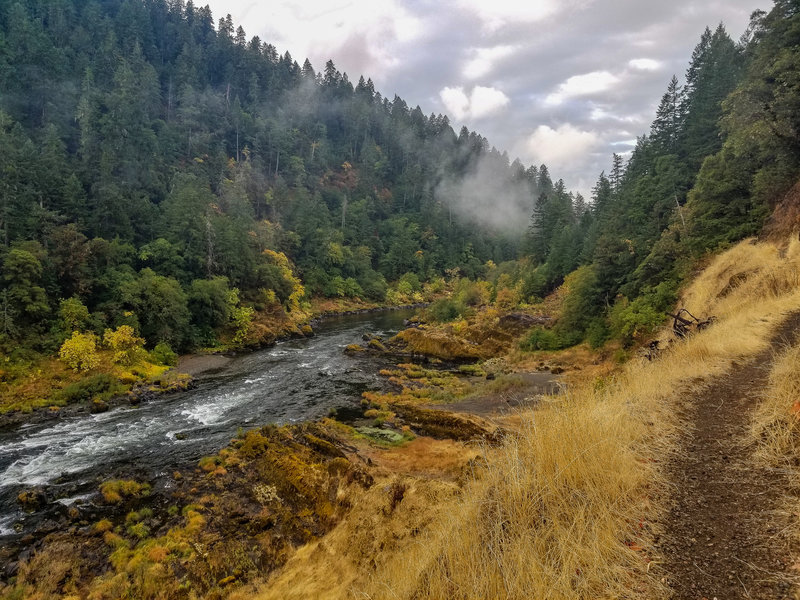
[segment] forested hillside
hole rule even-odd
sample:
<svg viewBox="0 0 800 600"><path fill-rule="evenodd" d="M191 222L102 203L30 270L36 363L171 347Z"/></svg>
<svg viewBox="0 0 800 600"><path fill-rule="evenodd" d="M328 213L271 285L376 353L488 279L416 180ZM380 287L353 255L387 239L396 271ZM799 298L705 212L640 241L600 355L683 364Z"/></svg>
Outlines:
<svg viewBox="0 0 800 600"><path fill-rule="evenodd" d="M461 205L460 186L478 174L526 220L540 192L553 188L547 168L526 170L464 127L457 136L444 115L425 115L399 97L385 98L362 76L355 85L329 61L321 73L256 38L249 39L227 16L215 23L208 8L163 0L3 0L0 4L0 216L2 279L0 337L7 350L25 347L52 352L74 328L102 331L104 327L131 324L151 345L166 341L176 350L214 344L217 332L240 310L296 309L309 296L385 298L388 285L405 277L405 293L448 272L475 278L485 262L517 259L522 232L497 222L475 227L475 215ZM63 315L71 309L79 312L79 319Z"/></svg>
<svg viewBox="0 0 800 600"><path fill-rule="evenodd" d="M553 333L534 332L527 345L533 348L563 348L585 337L596 347L613 335L628 343L649 333L664 320L664 312L674 306L680 284L705 253L759 232L771 210L797 180L800 169L800 70L800 15L797 1L778 0L771 12L754 11L750 26L737 44L720 24L713 32L707 28L693 52L683 85L673 76L661 101L649 135L641 136L627 163L615 154L610 174L601 174L593 192L591 208L579 222L566 220L567 204L554 195L540 201L532 218L528 246L534 268L526 276L526 294L543 296L567 279L568 291L561 320Z"/></svg>
<svg viewBox="0 0 800 600"><path fill-rule="evenodd" d="M441 287L440 276L495 277L503 276L515 299L535 303L565 282L568 293L555 330L535 330L526 348L559 348L586 339L595 347L616 336L628 343L651 332L674 302L680 283L705 252L759 231L772 206L797 179L797 3L781 0L769 14L757 10L747 32L735 43L721 25L702 34L683 80L670 80L649 134L641 136L628 161L615 154L609 175L601 174L589 203L553 179L545 166L526 168L465 127L456 135L445 115L426 115L396 96L390 101L361 76L355 85L329 61L321 73L245 32L227 16L215 22L208 8L163 0L105 0L101 2L6 0L0 2L0 211L2 277L0 339L7 350L55 351L73 330L101 331L128 323L152 346L163 341L177 351L218 344L220 332L239 339L254 313L298 313L311 296L384 300L392 285L399 286L389 300L412 299L425 281ZM527 236L518 226L531 216Z"/></svg>

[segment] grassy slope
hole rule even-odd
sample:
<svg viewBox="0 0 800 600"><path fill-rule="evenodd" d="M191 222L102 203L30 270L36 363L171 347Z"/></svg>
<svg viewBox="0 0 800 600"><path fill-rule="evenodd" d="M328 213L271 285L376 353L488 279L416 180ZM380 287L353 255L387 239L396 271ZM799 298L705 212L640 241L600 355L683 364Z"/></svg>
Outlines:
<svg viewBox="0 0 800 600"><path fill-rule="evenodd" d="M660 465L675 450L676 411L687 397L730 369L735 361L758 353L788 312L800 308L800 243L793 241L781 251L775 245L744 241L713 260L686 291L682 304L696 314L717 316L717 324L683 342L674 343L656 362L632 360L619 374L582 384L518 417L516 430L499 449L484 448L463 490L419 478L389 518L375 521L375 507L386 498L379 485L368 493L376 496L355 501L352 513L321 541L301 549L257 596L261 598L324 597L409 598L542 598L658 597L666 592L651 571L652 522L669 498Z"/></svg>

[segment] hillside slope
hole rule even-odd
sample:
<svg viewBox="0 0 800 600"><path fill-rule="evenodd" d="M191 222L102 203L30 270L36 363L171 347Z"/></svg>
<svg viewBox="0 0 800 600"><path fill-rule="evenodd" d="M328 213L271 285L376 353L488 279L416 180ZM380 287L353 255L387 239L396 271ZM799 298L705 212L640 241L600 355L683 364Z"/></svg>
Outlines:
<svg viewBox="0 0 800 600"><path fill-rule="evenodd" d="M368 502L342 521L332 533L300 551L259 592L258 598L342 597L397 598L625 598L684 597L691 576L676 567L676 558L663 561L664 545L655 539L683 533L667 511L691 490L681 486L688 464L685 429L692 426L686 416L725 382L739 381L738 365L769 356L790 315L800 309L800 242L794 240L782 246L746 240L714 259L689 287L682 300L689 309L718 317L714 325L682 341L672 341L656 360L634 359L613 377L596 379L519 414L516 427L500 448L483 447L484 467L473 468L463 492L441 496L434 482L414 481L411 500L390 513L376 514ZM706 507L709 525L727 514L709 499ZM785 526L773 513L766 513L761 522L774 531ZM736 470L726 482L733 489L745 481ZM352 541L366 536L374 555ZM685 552L710 551L698 537L697 548ZM741 567L725 562L725 581L728 571ZM779 409L790 419L792 406ZM235 597L249 597L257 591L249 590ZM747 420L747 412L729 417ZM769 492L777 499L781 489Z"/></svg>

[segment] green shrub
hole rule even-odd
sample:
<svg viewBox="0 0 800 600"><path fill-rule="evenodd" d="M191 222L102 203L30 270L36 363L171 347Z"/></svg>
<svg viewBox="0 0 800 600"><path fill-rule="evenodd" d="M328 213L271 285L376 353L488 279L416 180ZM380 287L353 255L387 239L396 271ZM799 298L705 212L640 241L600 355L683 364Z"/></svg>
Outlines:
<svg viewBox="0 0 800 600"><path fill-rule="evenodd" d="M417 274L412 272L408 272L401 276L398 282L397 290L407 294L422 290L422 288L420 280Z"/></svg>
<svg viewBox="0 0 800 600"><path fill-rule="evenodd" d="M433 302L428 309L428 313L431 319L438 322L448 322L456 319L462 315L464 311L464 306L450 298L444 298Z"/></svg>
<svg viewBox="0 0 800 600"><path fill-rule="evenodd" d="M532 301L537 301L547 295L548 289L548 279L544 267L540 267L530 272L523 280L522 294L525 299Z"/></svg>
<svg viewBox="0 0 800 600"><path fill-rule="evenodd" d="M596 318L591 321L586 331L586 340L593 349L601 348L609 338L610 334L606 321L602 318Z"/></svg>
<svg viewBox="0 0 800 600"><path fill-rule="evenodd" d="M55 402L68 404L88 401L97 396L115 391L118 386L116 381L111 375L104 373L100 373L84 379L65 387L54 394L52 398Z"/></svg>
<svg viewBox="0 0 800 600"><path fill-rule="evenodd" d="M551 330L540 328L533 328L520 343L520 348L527 351L546 350L557 350L563 348L555 332Z"/></svg>
<svg viewBox="0 0 800 600"><path fill-rule="evenodd" d="M674 301L676 290L675 285L671 282L664 282L653 288L646 288L643 294L630 303L625 297L617 301L611 310L609 317L613 334L622 340L625 345L630 345L636 340L651 335L665 320L666 316L665 312Z"/></svg>
<svg viewBox="0 0 800 600"><path fill-rule="evenodd" d="M178 356L166 342L159 342L150 353L151 358L160 364L173 367L177 365Z"/></svg>
<svg viewBox="0 0 800 600"><path fill-rule="evenodd" d="M573 346L582 340L581 332L555 328L553 329L533 328L520 343L520 348L526 351L546 350L547 351L560 350L568 347Z"/></svg>
<svg viewBox="0 0 800 600"><path fill-rule="evenodd" d="M386 297L388 286L382 275L370 269L370 270L361 277L360 284L366 297L375 301L383 301Z"/></svg>
<svg viewBox="0 0 800 600"><path fill-rule="evenodd" d="M61 301L59 305L59 316L64 328L68 331L81 331L89 320L90 316L87 308L77 296Z"/></svg>

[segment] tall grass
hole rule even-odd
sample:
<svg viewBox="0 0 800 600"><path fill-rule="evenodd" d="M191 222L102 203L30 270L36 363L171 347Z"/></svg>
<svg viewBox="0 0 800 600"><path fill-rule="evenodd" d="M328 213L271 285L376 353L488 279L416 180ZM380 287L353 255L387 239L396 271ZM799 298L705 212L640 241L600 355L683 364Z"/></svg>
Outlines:
<svg viewBox="0 0 800 600"><path fill-rule="evenodd" d="M768 388L763 395L752 419L750 437L756 459L769 468L779 469L789 477L790 485L786 494L774 512L778 534L771 537L772 546L787 545L795 552L800 544L800 486L800 407L800 342L784 349L776 359L770 372ZM795 565L789 574L783 576L794 585L794 597L800 597L800 579Z"/></svg>
<svg viewBox="0 0 800 600"><path fill-rule="evenodd" d="M460 501L416 548L372 580L382 584L364 586L368 598L567 598L654 597L664 594L650 550L653 530L649 523L667 501L669 490L661 468L666 458L678 451L674 443L679 422L675 409L689 400L714 377L723 374L735 362L765 349L772 332L788 311L800 308L800 246L794 241L783 254L774 246L754 244L747 240L716 258L686 291L682 303L694 313L717 316L718 323L683 342L674 343L660 359L653 362L635 361L611 381L599 380L554 398L538 409L522 415L520 427L498 451L486 451L487 467Z"/></svg>
<svg viewBox="0 0 800 600"><path fill-rule="evenodd" d="M354 498L354 513L313 549L302 549L290 564L292 577L277 574L264 597L291 597L305 574L326 573L325 560L337 566L326 571L339 579L325 597L421 599L526 598L656 598L665 596L656 558L652 554L653 522L668 501L670 489L662 470L666 460L677 453L678 409L714 378L723 374L735 363L764 349L788 311L800 309L800 244L793 241L783 253L774 246L744 241L713 260L684 293L683 305L697 315L716 315L717 323L684 341L672 343L656 361L633 360L616 376L589 382L542 402L535 410L519 414L517 427L499 448L487 448L462 493L439 497L428 507L418 498L418 504L401 505L393 518L413 521L402 535L397 523L368 516ZM359 551L357 540L368 540L373 552ZM426 483L418 480L412 488L424 491ZM420 528L422 513L428 516L425 529Z"/></svg>
<svg viewBox="0 0 800 600"><path fill-rule="evenodd" d="M789 466L800 464L800 367L800 344L788 348L777 358L770 373L769 387L755 412L751 429L751 440L754 444L758 457L771 463Z"/></svg>

